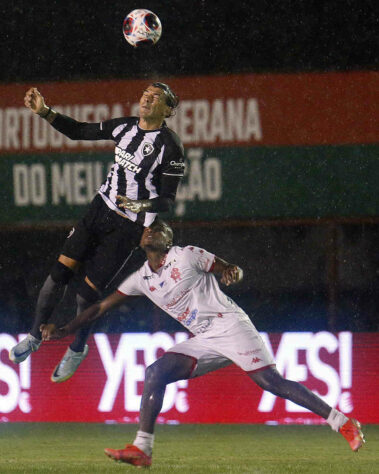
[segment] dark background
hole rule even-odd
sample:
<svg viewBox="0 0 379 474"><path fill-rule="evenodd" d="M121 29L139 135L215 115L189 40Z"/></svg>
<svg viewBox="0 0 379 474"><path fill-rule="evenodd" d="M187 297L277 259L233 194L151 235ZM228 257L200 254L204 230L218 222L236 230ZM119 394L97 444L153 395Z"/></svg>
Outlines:
<svg viewBox="0 0 379 474"><path fill-rule="evenodd" d="M225 74L243 72L290 72L376 70L378 66L378 7L375 1L290 1L286 0L214 1L85 1L39 0L29 1L2 2L0 7L2 42L0 60L0 81L37 85L41 82L55 80L61 81L168 77L179 75ZM251 315L260 330L278 331L291 330L378 330L379 287L378 270L379 225L376 221L351 223L329 222L324 225L277 223L253 228L245 223L233 227L226 218L218 227L206 227L196 223L175 225L177 244L197 244L245 268L245 279L243 283L226 291ZM4 228L0 226L0 330L15 332L29 330L38 291L60 249L68 228ZM135 307L124 307L96 328L112 331L179 329L176 323L143 300ZM162 38L153 48L133 49L122 36L122 23L126 14L136 8L148 8L158 14L163 26ZM71 288L60 309L60 314L69 317L73 315L74 294ZM143 256L137 253L130 270L139 264Z"/></svg>
<svg viewBox="0 0 379 474"><path fill-rule="evenodd" d="M109 1L36 0L32 2L15 0L11 2L1 2L2 49L0 63L0 80L6 82L140 77L247 72L340 71L378 68L378 22L379 16L377 2L369 0L326 1L322 0L237 0ZM162 39L152 48L136 50L127 44L122 35L122 22L127 13L136 8L147 8L159 15L163 26Z"/></svg>

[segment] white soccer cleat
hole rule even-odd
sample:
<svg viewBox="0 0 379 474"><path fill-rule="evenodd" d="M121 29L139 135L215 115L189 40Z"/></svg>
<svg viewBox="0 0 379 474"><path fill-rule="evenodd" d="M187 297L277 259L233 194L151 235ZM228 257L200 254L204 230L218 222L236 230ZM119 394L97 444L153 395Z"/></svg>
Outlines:
<svg viewBox="0 0 379 474"><path fill-rule="evenodd" d="M18 364L22 362L33 352L37 351L40 346L42 341L36 338L30 334L28 334L25 339L24 339L14 346L9 353L9 359L13 362Z"/></svg>
<svg viewBox="0 0 379 474"><path fill-rule="evenodd" d="M88 353L89 348L87 343L84 348L83 352L77 352L73 351L69 346L66 351L63 357L59 363L55 368L51 376L51 381L57 383L63 382L69 379L74 374L81 363L86 357Z"/></svg>

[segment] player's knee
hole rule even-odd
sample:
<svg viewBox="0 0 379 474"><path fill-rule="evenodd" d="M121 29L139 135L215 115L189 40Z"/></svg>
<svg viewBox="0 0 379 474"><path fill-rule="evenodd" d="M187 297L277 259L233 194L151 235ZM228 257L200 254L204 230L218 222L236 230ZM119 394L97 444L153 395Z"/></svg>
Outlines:
<svg viewBox="0 0 379 474"><path fill-rule="evenodd" d="M81 280L78 286L77 291L77 302L81 304L84 304L83 300L88 303L91 304L96 302L99 298L99 292L92 287L87 284L85 280Z"/></svg>
<svg viewBox="0 0 379 474"><path fill-rule="evenodd" d="M145 381L144 383L146 387L150 387L151 388L158 386L164 385L166 384L165 379L165 372L160 365L158 360L146 368L145 375Z"/></svg>
<svg viewBox="0 0 379 474"><path fill-rule="evenodd" d="M54 282L59 284L66 285L73 276L74 274L73 270L68 267L60 262L56 261L50 273L51 278Z"/></svg>
<svg viewBox="0 0 379 474"><path fill-rule="evenodd" d="M268 369L251 374L251 377L254 382L264 390L272 393L276 393L282 384L283 377L279 373L276 369L270 367Z"/></svg>
<svg viewBox="0 0 379 474"><path fill-rule="evenodd" d="M153 386L160 386L164 384L166 385L173 382L189 378L190 375L193 368L193 360L187 356L168 352L146 369L145 380L145 384Z"/></svg>

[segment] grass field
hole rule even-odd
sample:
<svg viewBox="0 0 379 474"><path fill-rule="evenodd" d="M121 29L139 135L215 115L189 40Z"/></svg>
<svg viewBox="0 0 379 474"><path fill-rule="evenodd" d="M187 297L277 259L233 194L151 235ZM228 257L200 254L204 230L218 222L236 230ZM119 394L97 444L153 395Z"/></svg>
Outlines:
<svg viewBox="0 0 379 474"><path fill-rule="evenodd" d="M365 425L366 446L357 453L353 453L341 435L332 432L328 426L273 426L251 425L195 425L157 426L152 472L159 473L276 473L379 473L379 425ZM0 473L102 473L138 472L135 467L112 461L103 454L104 447L121 448L126 443L133 441L136 425L21 423L20 424L0 424Z"/></svg>

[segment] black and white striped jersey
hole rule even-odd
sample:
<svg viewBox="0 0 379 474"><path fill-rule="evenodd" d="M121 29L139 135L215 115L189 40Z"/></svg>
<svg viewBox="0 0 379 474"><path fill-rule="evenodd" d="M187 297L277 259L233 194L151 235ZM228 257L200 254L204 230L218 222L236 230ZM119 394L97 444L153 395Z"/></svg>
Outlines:
<svg viewBox="0 0 379 474"><path fill-rule="evenodd" d="M154 220L157 214L152 212L136 214L128 210L118 208L116 200L117 195L122 195L132 199L153 199L163 195L162 182L168 182L166 177L176 177L175 187L184 173L184 153L183 146L178 136L164 123L162 127L156 130L143 130L138 125L139 117L128 117L112 119L98 123L83 123L75 121L59 113L51 126L73 139L95 140L110 139L115 142L115 161L99 191L107 206L122 215L145 226L149 226Z"/></svg>

